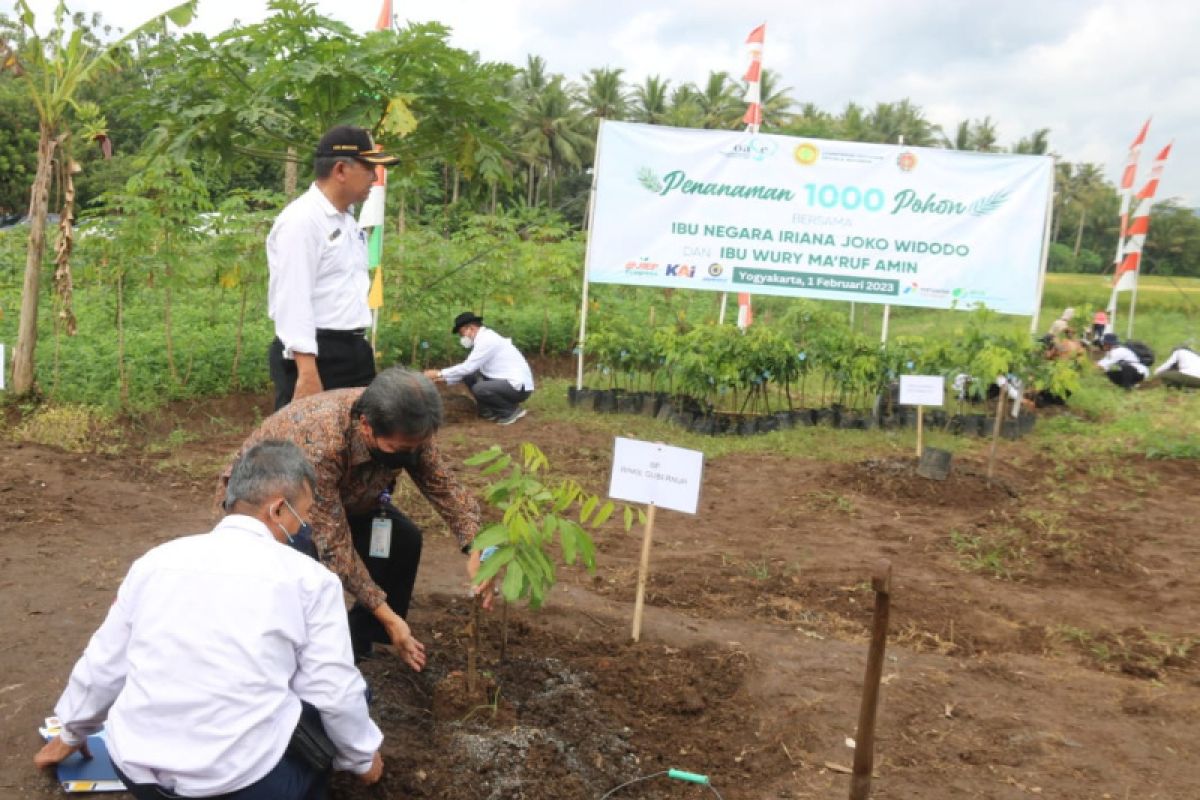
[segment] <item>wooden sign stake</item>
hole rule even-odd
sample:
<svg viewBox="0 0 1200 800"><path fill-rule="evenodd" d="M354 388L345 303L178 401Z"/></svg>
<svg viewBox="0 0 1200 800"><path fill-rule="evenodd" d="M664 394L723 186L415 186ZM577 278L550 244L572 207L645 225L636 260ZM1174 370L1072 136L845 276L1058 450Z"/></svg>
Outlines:
<svg viewBox="0 0 1200 800"><path fill-rule="evenodd" d="M916 454L919 459L923 453L923 406L919 405L917 407L917 419L916 423L917 437Z"/></svg>
<svg viewBox="0 0 1200 800"><path fill-rule="evenodd" d="M856 736L852 778L849 796L850 800L867 800L871 787L876 716L886 643L890 606L891 563L885 559L878 563L872 577L872 587L876 594L871 638Z"/></svg>
<svg viewBox="0 0 1200 800"><path fill-rule="evenodd" d="M643 540L642 545L633 621L632 626L632 641L639 642L644 608L645 590L648 578L651 545L656 506L652 503L647 505Z"/></svg>

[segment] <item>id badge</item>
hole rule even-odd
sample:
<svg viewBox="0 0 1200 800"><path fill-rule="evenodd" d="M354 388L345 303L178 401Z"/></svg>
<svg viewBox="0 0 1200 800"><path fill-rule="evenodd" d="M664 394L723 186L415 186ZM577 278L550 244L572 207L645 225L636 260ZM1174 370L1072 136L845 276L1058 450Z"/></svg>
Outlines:
<svg viewBox="0 0 1200 800"><path fill-rule="evenodd" d="M388 517L376 517L372 521L369 557L386 558L390 557L392 527L392 520Z"/></svg>

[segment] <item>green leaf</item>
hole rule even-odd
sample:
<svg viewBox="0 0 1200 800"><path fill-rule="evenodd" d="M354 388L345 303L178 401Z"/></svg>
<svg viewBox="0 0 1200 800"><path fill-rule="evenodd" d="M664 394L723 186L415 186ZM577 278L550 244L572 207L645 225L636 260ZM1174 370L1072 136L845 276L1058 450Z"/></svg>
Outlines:
<svg viewBox="0 0 1200 800"><path fill-rule="evenodd" d="M586 523L599 502L598 496L592 494L584 503L580 512L580 521Z"/></svg>
<svg viewBox="0 0 1200 800"><path fill-rule="evenodd" d="M512 460L511 456L505 454L489 466L482 470L481 475L491 475L499 472L508 467Z"/></svg>
<svg viewBox="0 0 1200 800"><path fill-rule="evenodd" d="M387 136L405 137L418 127L418 122L408 105L415 97L410 94L401 94L393 97L389 100L383 119L379 127L379 132Z"/></svg>
<svg viewBox="0 0 1200 800"><path fill-rule="evenodd" d="M575 564L577 553L577 535L571 527L565 525L561 527L559 532L564 562L569 565Z"/></svg>
<svg viewBox="0 0 1200 800"><path fill-rule="evenodd" d="M590 572L595 572L595 548L594 541L586 532L581 529L578 533L578 542L579 550L582 562Z"/></svg>
<svg viewBox="0 0 1200 800"><path fill-rule="evenodd" d="M509 547L505 547L492 554L489 558L484 561L474 579L473 583L477 585L489 579L499 572L503 567L513 560L516 554L515 548Z"/></svg>
<svg viewBox="0 0 1200 800"><path fill-rule="evenodd" d="M466 459L464 462L467 466L479 466L488 463L501 455L501 450L498 446L494 445L490 448L480 452Z"/></svg>
<svg viewBox="0 0 1200 800"><path fill-rule="evenodd" d="M633 511L632 507L626 505L623 510L623 526L625 531L627 532L631 529L633 521Z"/></svg>
<svg viewBox="0 0 1200 800"><path fill-rule="evenodd" d="M515 561L509 565L502 584L502 593L506 601L510 603L514 603L520 598L525 580L524 572L520 563Z"/></svg>
<svg viewBox="0 0 1200 800"><path fill-rule="evenodd" d="M609 519L615 509L614 505L610 500L604 504L596 515L592 522L593 529L599 528L602 525Z"/></svg>
<svg viewBox="0 0 1200 800"><path fill-rule="evenodd" d="M509 530L502 524L494 523L485 527L471 542L471 551L477 551L482 550L490 546L498 546L504 544L508 544L510 540Z"/></svg>

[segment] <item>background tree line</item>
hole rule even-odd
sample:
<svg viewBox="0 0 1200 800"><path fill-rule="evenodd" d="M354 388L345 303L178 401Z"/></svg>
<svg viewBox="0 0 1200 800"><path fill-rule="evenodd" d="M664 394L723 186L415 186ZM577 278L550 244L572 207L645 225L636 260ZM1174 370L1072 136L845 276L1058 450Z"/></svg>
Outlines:
<svg viewBox="0 0 1200 800"><path fill-rule="evenodd" d="M695 82L677 82L655 75L631 82L621 68L597 67L573 80L552 71L542 58L532 55L520 66L485 61L449 44L449 29L435 23L413 24L394 31L359 33L298 0L274 0L271 16L259 24L236 26L214 36L160 30L140 34L131 45L119 77L78 86L76 101L94 104L104 112L115 155L106 161L98 147L76 147L71 155L82 165L75 187L78 208L91 209L106 192L117 192L152 156L188 162L216 203L235 190L274 190L288 196L309 179L311 146L324 128L341 121L365 125L404 157L391 176L389 199L397 225L432 224L449 233L473 213L521 214L550 210L578 226L582 221L597 128L601 118L717 130L741 128L745 85L725 72L713 71ZM932 123L910 98L829 112L799 98L768 68L763 75L764 132L829 139L896 143L987 152L1050 153L1049 131L1041 128L1013 143L1001 143L992 117L962 121L951 131ZM1059 161L1052 238L1052 270L1100 273L1108 270L1116 244L1116 193L1098 165ZM0 214L26 213L36 161L37 116L12 69L0 71ZM1200 222L1192 211L1168 200L1157 205L1143 264L1147 274L1200 275ZM100 43L114 37L98 16L75 15L72 24ZM3 20L4 40L19 54L23 38L14 20Z"/></svg>

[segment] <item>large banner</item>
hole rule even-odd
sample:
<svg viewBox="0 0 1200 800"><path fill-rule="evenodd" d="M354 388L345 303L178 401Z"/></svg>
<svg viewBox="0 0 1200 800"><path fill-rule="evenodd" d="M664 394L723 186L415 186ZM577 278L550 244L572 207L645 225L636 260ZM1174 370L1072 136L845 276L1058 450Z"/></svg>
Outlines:
<svg viewBox="0 0 1200 800"><path fill-rule="evenodd" d="M757 293L938 308L973 308L977 303L1004 313L1033 314L1037 303L1044 226L1053 178L1051 157L979 153L610 122L604 122L599 135L594 216L588 244L588 275L590 282Z"/></svg>

